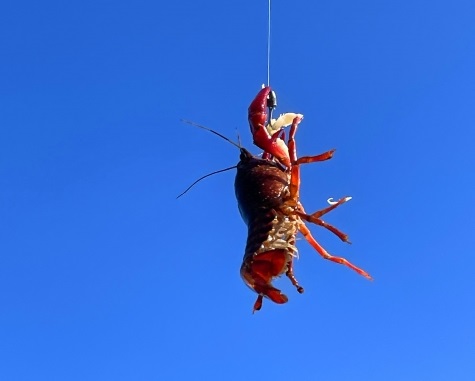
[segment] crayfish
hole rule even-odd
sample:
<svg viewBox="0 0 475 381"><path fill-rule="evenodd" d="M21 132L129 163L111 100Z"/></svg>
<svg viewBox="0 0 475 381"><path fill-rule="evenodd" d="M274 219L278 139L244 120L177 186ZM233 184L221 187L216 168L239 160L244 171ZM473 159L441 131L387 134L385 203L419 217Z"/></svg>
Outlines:
<svg viewBox="0 0 475 381"><path fill-rule="evenodd" d="M248 234L243 261L240 272L245 283L258 294L253 311L261 310L264 296L276 303L282 304L288 301L288 297L272 285L273 279L285 274L300 294L305 290L299 284L293 272L293 260L297 255L296 236L299 231L313 248L325 259L347 266L368 279L372 279L369 274L343 258L330 255L313 237L305 222L317 224L329 230L345 242L349 242L347 235L321 219L322 216L351 199L351 197L344 197L335 202L329 200L330 206L311 214L307 214L299 200L300 178L300 165L328 160L333 156L335 149L313 156L297 157L295 135L303 115L290 113L281 115L277 120L271 119L271 113L275 105L275 95L269 87L263 87L249 106L248 118L254 143L264 151L261 157L254 156L240 146L240 159L235 180L235 191L240 213L248 228ZM289 136L286 143L283 128L290 125Z"/></svg>

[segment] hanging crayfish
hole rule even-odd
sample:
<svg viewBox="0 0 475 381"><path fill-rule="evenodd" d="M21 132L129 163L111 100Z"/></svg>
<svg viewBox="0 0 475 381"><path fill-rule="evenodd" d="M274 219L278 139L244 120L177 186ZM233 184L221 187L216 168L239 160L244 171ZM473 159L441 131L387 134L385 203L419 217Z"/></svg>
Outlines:
<svg viewBox="0 0 475 381"><path fill-rule="evenodd" d="M299 200L300 176L300 165L327 160L333 157L334 149L318 155L297 158L295 138L297 127L303 118L302 114L283 114L276 120L268 119L267 107L270 113L275 106L272 102L276 97L269 87L264 87L257 95L249 107L248 119L255 144L264 151L261 158L252 155L242 147L235 182L235 191L241 215L248 228L248 234L244 257L240 272L245 283L258 294L253 311L260 310L264 296L276 303L285 303L289 300L281 291L273 286L272 282L275 278L285 274L301 294L304 290L299 284L293 272L293 259L297 256L296 236L299 231L315 250L325 259L347 266L368 279L372 279L368 273L352 264L344 258L332 256L315 240L305 223L309 222L325 227L345 242L349 242L347 235L321 219L322 216L351 199L345 196L336 202L330 202L330 206L311 214L307 214ZM288 139L286 144L283 129L287 125L291 125Z"/></svg>
<svg viewBox="0 0 475 381"><path fill-rule="evenodd" d="M258 294L253 311L261 310L264 296L279 304L286 303L289 298L271 284L274 279L285 274L300 294L305 290L299 284L293 272L293 260L297 255L296 236L299 231L315 250L325 259L347 266L368 279L372 279L368 273L352 264L344 258L332 256L314 239L304 222L309 222L325 227L345 242L349 242L347 235L321 219L321 217L352 198L347 196L335 202L329 200L330 206L311 214L307 214L299 200L300 178L300 165L327 160L333 157L334 149L318 155L297 158L295 136L297 128L303 118L301 114L288 113L281 115L277 120L271 119L271 114L276 105L275 94L269 87L264 87L249 106L248 117L254 143L264 151L261 158L254 156L248 151L219 133L206 127L189 122L194 125L218 135L240 149L240 160L238 165L211 173L197 180L178 197L184 194L199 181L213 174L236 168L235 191L240 213L248 228L248 234L243 261L240 272L245 283ZM286 144L283 128L290 125L289 137Z"/></svg>

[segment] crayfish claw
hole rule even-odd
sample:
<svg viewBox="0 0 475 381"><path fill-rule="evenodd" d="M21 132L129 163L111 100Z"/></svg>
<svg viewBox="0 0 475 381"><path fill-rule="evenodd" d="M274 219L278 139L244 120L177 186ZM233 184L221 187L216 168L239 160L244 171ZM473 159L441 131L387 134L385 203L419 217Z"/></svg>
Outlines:
<svg viewBox="0 0 475 381"><path fill-rule="evenodd" d="M259 91L259 92L255 98L251 103L248 110L248 119L254 143L265 152L275 157L280 162L287 167L291 166L288 147L282 139L278 138L273 138L266 127L268 124L267 106L272 110L274 106L274 100L275 94L269 98L271 91L271 87L265 87ZM267 105L271 104L272 108Z"/></svg>

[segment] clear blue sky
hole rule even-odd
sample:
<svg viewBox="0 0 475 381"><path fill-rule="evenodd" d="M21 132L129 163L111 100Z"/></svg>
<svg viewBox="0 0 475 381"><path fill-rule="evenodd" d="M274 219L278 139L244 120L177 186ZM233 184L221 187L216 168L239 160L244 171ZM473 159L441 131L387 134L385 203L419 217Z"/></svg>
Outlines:
<svg viewBox="0 0 475 381"><path fill-rule="evenodd" d="M265 302L261 312L251 315L255 296L238 277L247 233L234 199L233 172L212 176L178 201L174 198L199 176L237 163L238 150L211 134L180 122L180 118L191 119L235 139L238 130L244 144L257 154L248 130L246 108L266 78L267 1L30 1L6 1L0 8L0 375L2 381L203 380L443 380L472 381L475 376L475 246L474 242L475 8L474 0L410 1L273 1L271 84L279 95L279 112L294 111L306 115L297 136L299 155L310 155L337 148L334 160L305 167L302 174L302 201L308 211L323 208L328 197L354 196L352 201L328 215L327 220L349 234L353 245L345 245L324 229L312 226L313 235L332 253L346 257L375 276L372 283L341 266L322 260L304 240L299 241L300 255L294 271L307 292L300 296L284 278L276 283L290 296L286 306Z"/></svg>

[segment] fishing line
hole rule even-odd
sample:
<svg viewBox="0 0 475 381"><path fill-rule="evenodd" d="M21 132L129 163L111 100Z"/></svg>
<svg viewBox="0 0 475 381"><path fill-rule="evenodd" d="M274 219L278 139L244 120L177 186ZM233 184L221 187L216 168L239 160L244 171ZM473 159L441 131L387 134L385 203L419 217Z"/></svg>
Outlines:
<svg viewBox="0 0 475 381"><path fill-rule="evenodd" d="M267 86L270 86L270 53L271 33L271 0L268 0L268 23L267 44Z"/></svg>

